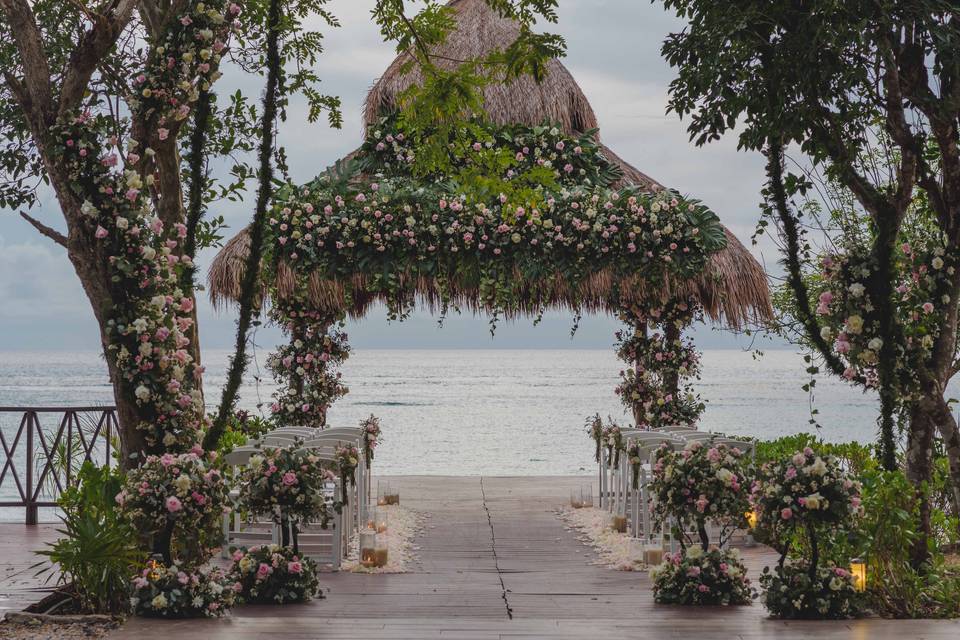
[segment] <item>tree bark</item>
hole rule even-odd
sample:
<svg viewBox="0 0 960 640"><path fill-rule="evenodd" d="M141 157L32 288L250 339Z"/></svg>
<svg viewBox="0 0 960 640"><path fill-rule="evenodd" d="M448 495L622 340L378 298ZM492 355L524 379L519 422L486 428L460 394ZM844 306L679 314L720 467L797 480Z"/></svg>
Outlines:
<svg viewBox="0 0 960 640"><path fill-rule="evenodd" d="M922 400L911 407L910 424L906 455L906 477L914 487L915 495L919 508L917 527L918 534L911 551L911 562L915 569L919 568L929 559L928 543L931 533L931 507L926 485L932 474L933 456L933 441L935 429L935 420L929 409L929 400Z"/></svg>

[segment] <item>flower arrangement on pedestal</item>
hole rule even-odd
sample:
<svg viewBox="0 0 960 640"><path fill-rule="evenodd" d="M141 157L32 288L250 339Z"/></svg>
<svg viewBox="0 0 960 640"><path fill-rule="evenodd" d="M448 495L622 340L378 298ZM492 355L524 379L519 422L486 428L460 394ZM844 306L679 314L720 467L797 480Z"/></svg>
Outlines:
<svg viewBox="0 0 960 640"><path fill-rule="evenodd" d="M751 499L757 512L760 530L781 553L780 561L772 572L768 566L761 577L761 585L765 588L764 603L772 615L787 618L843 618L857 615L862 607L849 566L849 558L822 557L832 536L837 534L841 527L849 527L860 513L860 484L843 471L837 459L831 456L821 457L808 447L780 463L768 463L761 468L760 477L753 487ZM788 554L800 559L786 563Z"/></svg>
<svg viewBox="0 0 960 640"><path fill-rule="evenodd" d="M381 435L380 419L372 414L368 418L360 422L360 426L363 430L363 436L364 456L366 467L369 469L374 457L374 453L375 449L379 443Z"/></svg>
<svg viewBox="0 0 960 640"><path fill-rule="evenodd" d="M317 519L325 527L329 516L324 491L324 484L335 479L334 473L323 465L320 459L308 449L293 446L288 448L265 448L262 453L251 456L249 463L240 476L240 501L250 514L267 514L281 527L283 546L292 545L294 551L298 551L297 524Z"/></svg>
<svg viewBox="0 0 960 640"><path fill-rule="evenodd" d="M226 613L236 602L236 590L234 584L219 567L203 569L193 569L175 564L167 565L151 559L140 573L132 578L131 607L136 615L151 617L176 618L199 617L217 617Z"/></svg>
<svg viewBox="0 0 960 640"><path fill-rule="evenodd" d="M619 459L623 446L623 438L620 426L609 417L605 424L598 414L593 416L588 418L586 424L589 434L596 444L595 456L598 464L601 460L601 448L607 448L607 466L619 467Z"/></svg>
<svg viewBox="0 0 960 640"><path fill-rule="evenodd" d="M348 500L348 486L355 486L356 478L356 470L359 464L359 452L356 446L349 444L340 443L335 450L341 481L341 499L343 504L347 504Z"/></svg>
<svg viewBox="0 0 960 640"><path fill-rule="evenodd" d="M242 602L250 603L277 604L304 602L321 595L316 562L309 558L301 555L292 548L273 544L232 550L232 564L227 576Z"/></svg>
<svg viewBox="0 0 960 640"><path fill-rule="evenodd" d="M654 499L653 518L660 527L672 527L672 534L680 543L681 551L668 557L666 562L655 571L654 592L657 602L680 604L748 604L754 595L738 552L723 549L735 529L746 527L745 515L749 509L748 494L749 490L748 469L743 452L738 448L693 441L679 452L665 444L656 450L650 489ZM717 529L716 545L711 544L708 527ZM690 537L691 529L695 531L696 539Z"/></svg>
<svg viewBox="0 0 960 640"><path fill-rule="evenodd" d="M135 529L148 540L154 554L158 556L170 567L176 562L182 566L195 567L209 559L212 549L221 542L221 518L228 509L226 483L220 470L212 466L198 452L147 457L143 465L128 472L123 488L116 497L116 501Z"/></svg>

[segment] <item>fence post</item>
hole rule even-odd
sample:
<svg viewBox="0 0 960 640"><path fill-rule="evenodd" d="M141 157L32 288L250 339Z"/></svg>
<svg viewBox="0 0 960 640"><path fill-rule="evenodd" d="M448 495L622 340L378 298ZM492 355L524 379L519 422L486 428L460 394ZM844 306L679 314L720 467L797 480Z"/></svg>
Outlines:
<svg viewBox="0 0 960 640"><path fill-rule="evenodd" d="M37 525L38 519L38 508L35 502L34 487L34 428L38 418L35 411L29 411L27 421L27 445L26 468L26 496L25 504L26 508L25 521L25 525Z"/></svg>

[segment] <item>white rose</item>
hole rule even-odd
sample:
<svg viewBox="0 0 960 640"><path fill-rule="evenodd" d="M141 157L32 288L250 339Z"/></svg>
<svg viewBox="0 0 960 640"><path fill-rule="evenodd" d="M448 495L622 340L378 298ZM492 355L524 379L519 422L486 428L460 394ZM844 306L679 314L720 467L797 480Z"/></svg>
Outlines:
<svg viewBox="0 0 960 640"><path fill-rule="evenodd" d="M163 444L168 447L176 443L176 437L172 432L167 432L163 439Z"/></svg>
<svg viewBox="0 0 960 640"><path fill-rule="evenodd" d="M82 214L89 216L95 216L98 212L97 208L88 200L85 200L82 204L80 209Z"/></svg>
<svg viewBox="0 0 960 640"><path fill-rule="evenodd" d="M132 326L137 333L142 333L146 331L148 326L147 320L143 318L139 318L133 321Z"/></svg>
<svg viewBox="0 0 960 640"><path fill-rule="evenodd" d="M856 282L849 285L848 290L852 296L857 297L861 297L865 292L865 287L860 283Z"/></svg>
<svg viewBox="0 0 960 640"><path fill-rule="evenodd" d="M166 297L162 295L156 295L151 300L151 305L161 309L166 306Z"/></svg>
<svg viewBox="0 0 960 640"><path fill-rule="evenodd" d="M135 391L135 395L139 400L143 401L147 401L151 396L151 392L147 387L143 385L139 385Z"/></svg>
<svg viewBox="0 0 960 640"><path fill-rule="evenodd" d="M934 269L938 270L942 269L944 265L944 261L939 257L935 257L932 262L932 265Z"/></svg>
<svg viewBox="0 0 960 640"><path fill-rule="evenodd" d="M693 560L698 559L703 556L703 551L701 547L697 545L693 545L687 549L687 557Z"/></svg>
<svg viewBox="0 0 960 640"><path fill-rule="evenodd" d="M152 261L156 256L156 250L151 247L144 247L142 253L144 258L148 261Z"/></svg>
<svg viewBox="0 0 960 640"><path fill-rule="evenodd" d="M881 348L883 343L882 339L878 338L872 338L868 343L868 348L874 351L879 351Z"/></svg>
<svg viewBox="0 0 960 640"><path fill-rule="evenodd" d="M182 474L175 479L173 483L177 489L179 493L184 494L191 488L192 482L189 476L185 474Z"/></svg>
<svg viewBox="0 0 960 640"><path fill-rule="evenodd" d="M156 609L164 609L167 605L167 601L164 595L161 593L154 598L151 602L151 606Z"/></svg>

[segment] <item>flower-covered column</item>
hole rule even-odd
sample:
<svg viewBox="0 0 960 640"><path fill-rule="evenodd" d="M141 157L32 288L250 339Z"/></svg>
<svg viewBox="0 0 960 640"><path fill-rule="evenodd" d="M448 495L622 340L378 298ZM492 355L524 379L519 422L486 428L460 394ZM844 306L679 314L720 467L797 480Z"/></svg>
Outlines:
<svg viewBox="0 0 960 640"><path fill-rule="evenodd" d="M338 368L349 355L347 336L343 331L342 314L335 315L311 310L309 303L293 300L278 300L271 313L273 320L289 334L291 341L271 355L267 365L279 384L271 409L280 424L321 428L325 426L327 410L334 401L349 391L342 383Z"/></svg>
<svg viewBox="0 0 960 640"><path fill-rule="evenodd" d="M652 427L695 423L705 406L693 392L690 380L699 378L699 355L691 340L682 338L682 331L700 314L699 306L692 300L674 300L659 308L642 312L635 306L621 311L620 317L628 325L626 329L617 332L617 355L629 366L621 372L621 381L616 390L625 406L631 410L638 426Z"/></svg>

